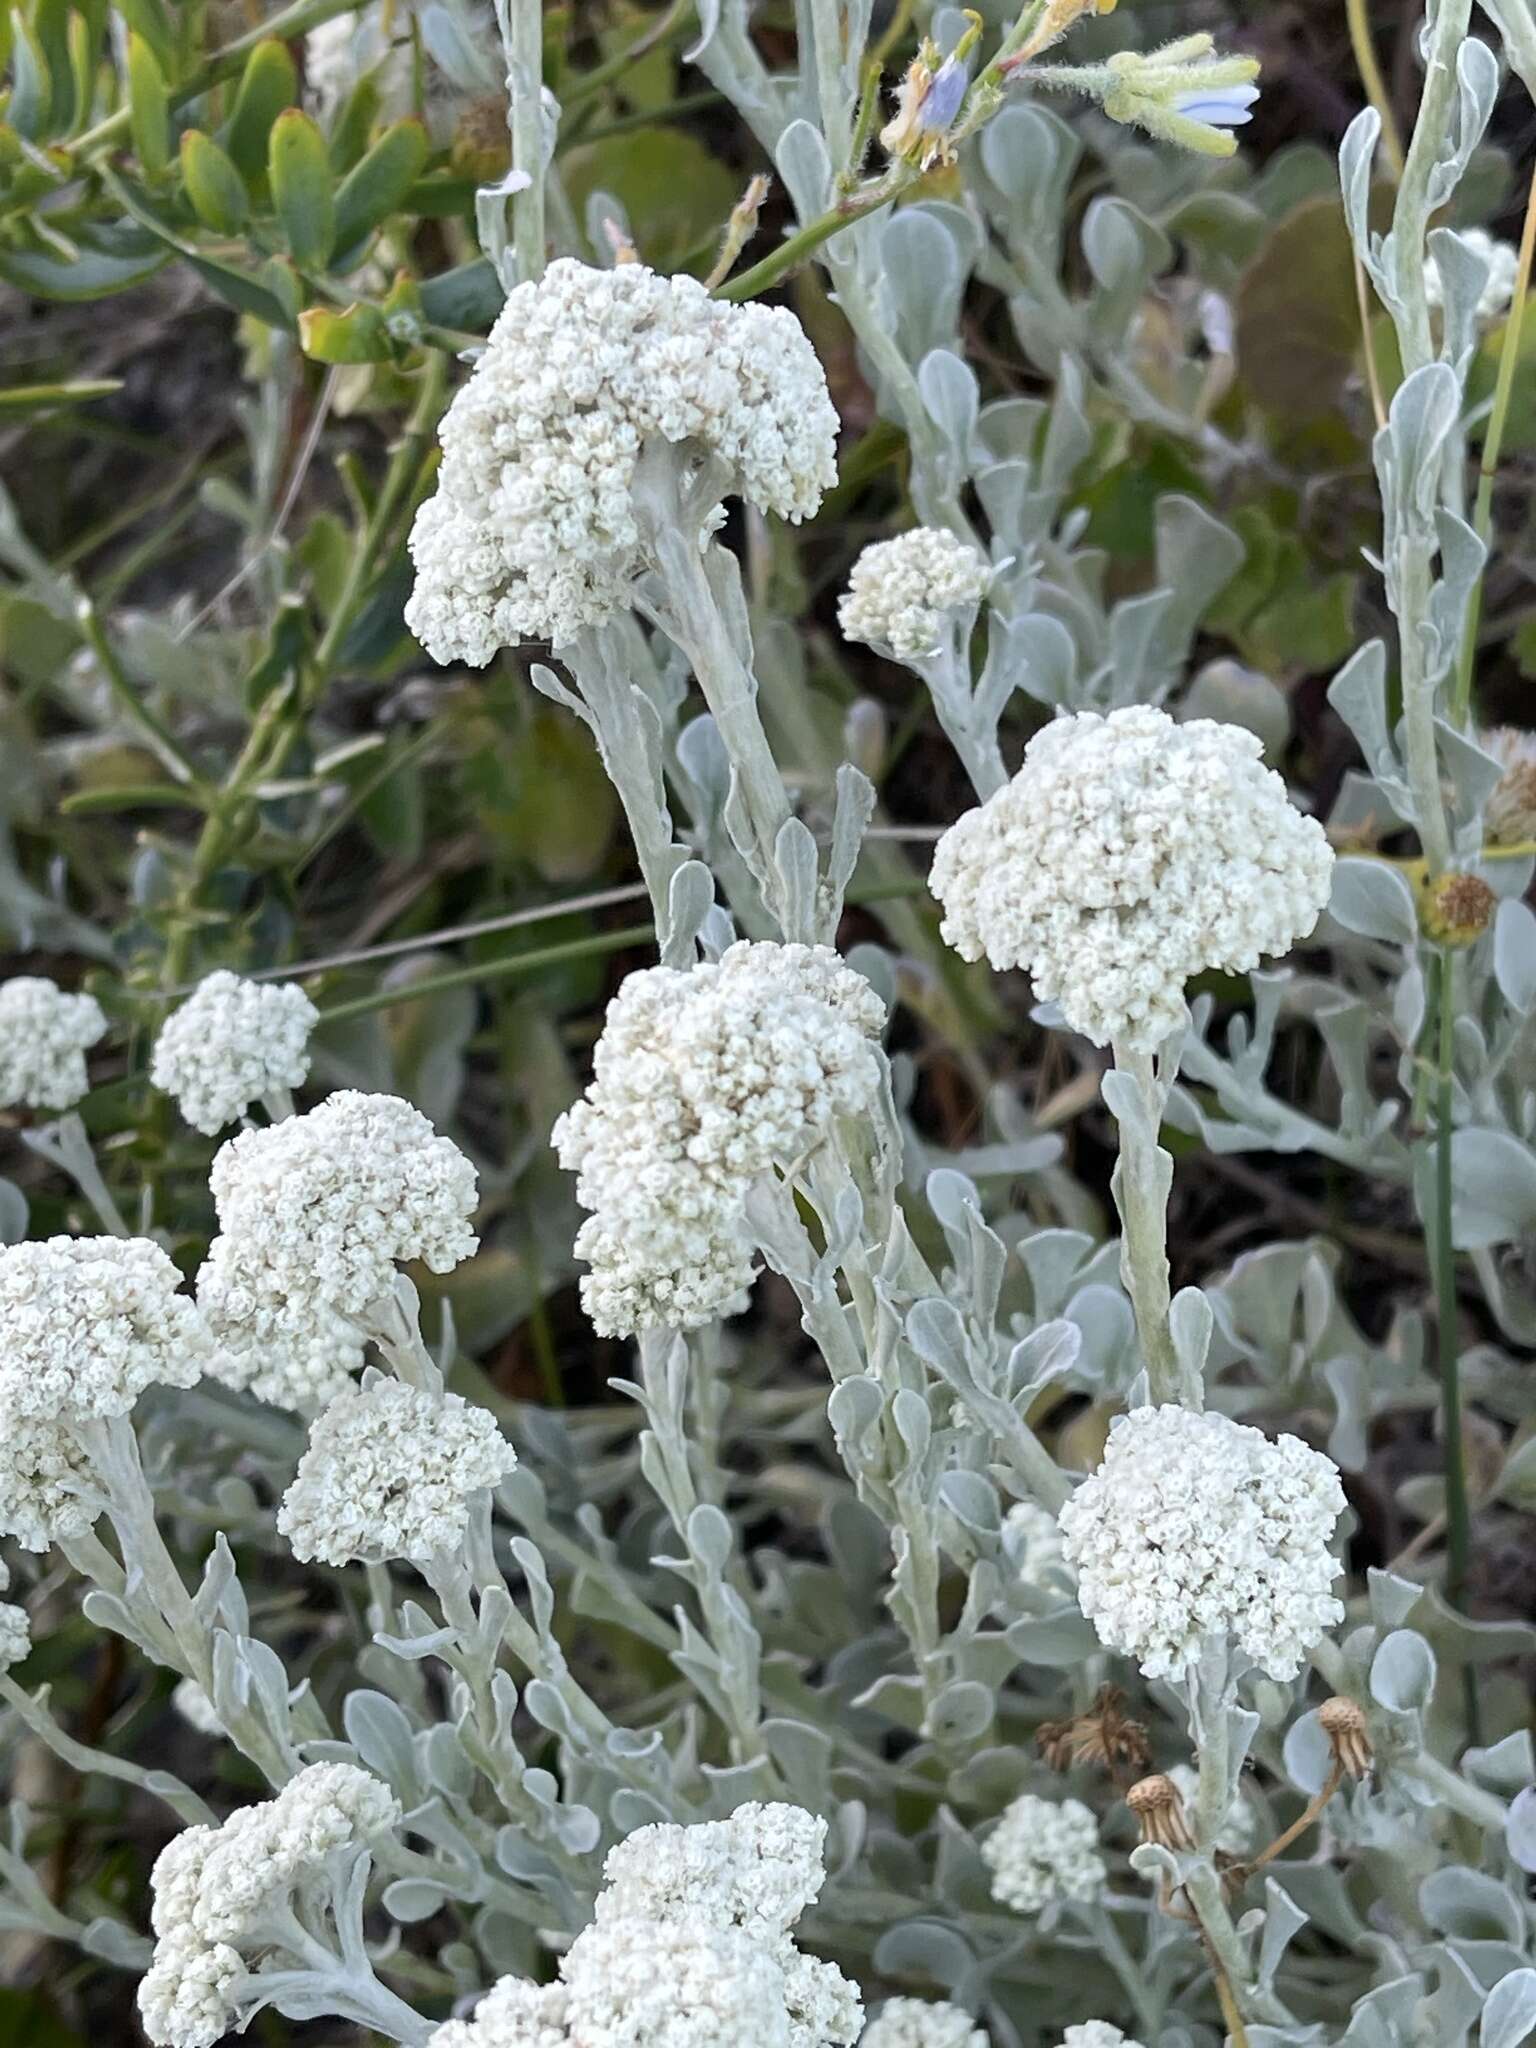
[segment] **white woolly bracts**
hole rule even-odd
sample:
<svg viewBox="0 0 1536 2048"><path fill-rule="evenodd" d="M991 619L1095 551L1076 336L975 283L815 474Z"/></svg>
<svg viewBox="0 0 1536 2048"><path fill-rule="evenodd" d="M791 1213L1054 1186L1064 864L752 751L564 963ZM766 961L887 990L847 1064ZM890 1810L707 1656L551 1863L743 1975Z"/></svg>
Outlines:
<svg viewBox="0 0 1536 2048"><path fill-rule="evenodd" d="M435 660L484 666L502 646L543 639L561 642L627 604L630 585L644 564L632 490L638 458L647 444L687 444L686 459L710 458L719 471L720 490L793 520L811 515L834 480L837 420L816 355L791 312L720 301L689 277L665 278L636 263L601 271L563 258L510 292L476 367L441 422L443 460L435 493L418 512L409 541L417 577L405 621Z"/></svg>
<svg viewBox="0 0 1536 2048"><path fill-rule="evenodd" d="M657 967L630 975L609 1007L588 1093L556 1124L552 1138L562 1165L578 1173L577 1198L592 1213L576 1239L576 1252L591 1268L581 1288L588 1316L602 1335L696 1326L734 1307L753 1277L752 1254L741 1228L746 1194L761 1172L799 1160L835 1118L857 1115L873 1101L881 1074L874 1043L884 1023L884 1008L870 986L829 948L740 942L719 960L683 971Z"/></svg>
<svg viewBox="0 0 1536 2048"><path fill-rule="evenodd" d="M1262 742L1246 729L1201 719L1178 725L1159 709L1136 707L1059 717L1034 737L1013 780L959 820L937 844L929 885L944 909L942 936L966 959L1029 970L1037 998L1057 1002L1067 1023L1100 1045L1114 1041L1133 1051L1153 1051L1184 1024L1186 981L1206 969L1246 973L1266 955L1280 955L1311 931L1330 894L1333 856L1320 824L1293 809L1281 779L1261 764Z"/></svg>

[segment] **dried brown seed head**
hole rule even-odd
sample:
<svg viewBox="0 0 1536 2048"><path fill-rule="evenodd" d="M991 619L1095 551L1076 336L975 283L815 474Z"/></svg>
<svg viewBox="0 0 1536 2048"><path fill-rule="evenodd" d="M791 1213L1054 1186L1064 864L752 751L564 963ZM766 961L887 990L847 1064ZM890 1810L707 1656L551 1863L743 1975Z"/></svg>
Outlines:
<svg viewBox="0 0 1536 2048"><path fill-rule="evenodd" d="M1175 1783L1167 1775L1155 1774L1139 1780L1126 1794L1127 1803L1140 1824L1142 1842L1156 1844L1174 1850L1191 1850L1196 1846L1185 1816L1182 1799Z"/></svg>
<svg viewBox="0 0 1536 2048"><path fill-rule="evenodd" d="M1497 905L1497 898L1489 885L1478 876L1462 872L1452 872L1440 876L1428 886L1422 900L1421 921L1426 935L1437 942L1450 945L1469 945L1488 928Z"/></svg>
<svg viewBox="0 0 1536 2048"><path fill-rule="evenodd" d="M1334 1696L1325 1701L1319 1710L1319 1722L1328 1737L1335 1762L1352 1778L1359 1780L1370 1774L1373 1762L1373 1752L1363 1711L1354 1701L1342 1696Z"/></svg>

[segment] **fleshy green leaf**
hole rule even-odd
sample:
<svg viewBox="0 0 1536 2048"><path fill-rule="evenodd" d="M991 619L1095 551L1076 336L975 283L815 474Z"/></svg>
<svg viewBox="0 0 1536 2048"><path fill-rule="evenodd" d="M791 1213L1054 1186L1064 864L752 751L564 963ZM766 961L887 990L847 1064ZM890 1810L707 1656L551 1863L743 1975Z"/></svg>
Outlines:
<svg viewBox="0 0 1536 2048"><path fill-rule="evenodd" d="M249 200L245 185L233 161L207 134L191 128L181 136L180 156L183 179L189 199L199 220L219 234L238 235L249 219Z"/></svg>
<svg viewBox="0 0 1536 2048"><path fill-rule="evenodd" d="M324 267L334 246L335 210L332 173L324 140L316 124L300 109L289 107L274 122L269 139L268 172L274 206L292 256L301 269Z"/></svg>
<svg viewBox="0 0 1536 2048"><path fill-rule="evenodd" d="M334 247L347 253L395 210L421 172L430 150L422 124L407 118L389 128L344 179L335 196Z"/></svg>

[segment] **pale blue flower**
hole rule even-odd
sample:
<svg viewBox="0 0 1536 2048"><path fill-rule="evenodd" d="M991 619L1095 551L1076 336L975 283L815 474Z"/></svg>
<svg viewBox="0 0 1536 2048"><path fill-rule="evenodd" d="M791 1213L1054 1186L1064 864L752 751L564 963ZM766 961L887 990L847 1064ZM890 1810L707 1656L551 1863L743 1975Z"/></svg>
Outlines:
<svg viewBox="0 0 1536 2048"><path fill-rule="evenodd" d="M1250 109L1260 96L1259 88L1250 82L1199 89L1175 96L1172 102L1174 110L1183 117L1214 127L1233 127L1247 124L1252 118Z"/></svg>

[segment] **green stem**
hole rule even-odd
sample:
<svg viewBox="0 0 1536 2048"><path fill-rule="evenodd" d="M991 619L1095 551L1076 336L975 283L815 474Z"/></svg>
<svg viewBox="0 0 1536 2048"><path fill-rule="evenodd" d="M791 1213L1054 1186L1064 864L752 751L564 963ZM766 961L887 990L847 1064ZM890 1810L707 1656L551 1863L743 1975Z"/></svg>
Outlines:
<svg viewBox="0 0 1536 2048"><path fill-rule="evenodd" d="M759 296L839 231L892 201L899 193L917 180L918 172L910 166L899 162L881 177L847 196L789 237L779 247L755 265L718 287L715 296L737 304Z"/></svg>
<svg viewBox="0 0 1536 2048"><path fill-rule="evenodd" d="M632 926L449 971L400 986L378 989L363 997L322 1009L321 1021L331 1023L460 988L471 987L574 960L591 958L632 946L653 944L654 932L650 925Z"/></svg>
<svg viewBox="0 0 1536 2048"><path fill-rule="evenodd" d="M1431 1249L1435 1286L1442 1407L1447 1527L1446 1598L1454 1608L1465 1610L1470 1553L1470 1511L1465 1468L1454 1250L1451 1224L1453 1200L1453 1103L1455 992L1454 956L1449 948L1442 948L1438 980L1439 1016L1437 1031L1434 1237ZM1474 1672L1469 1664L1464 1671L1468 1733L1474 1744L1480 1741L1480 1709Z"/></svg>
<svg viewBox="0 0 1536 2048"><path fill-rule="evenodd" d="M1375 50L1366 0L1345 0L1347 23L1356 64L1370 104L1376 109L1381 123L1381 145L1391 167L1394 179L1401 180L1405 169L1403 148L1394 113Z"/></svg>
<svg viewBox="0 0 1536 2048"><path fill-rule="evenodd" d="M76 617L81 633L95 655L114 698L132 720L143 729L158 756L176 779L202 800L204 785L195 764L163 721L151 710L131 681L110 643L92 602L84 597L76 607Z"/></svg>

